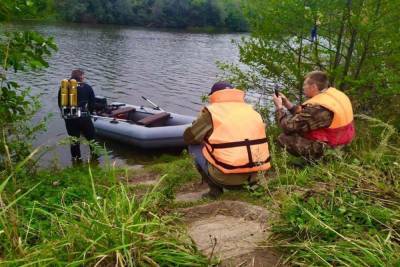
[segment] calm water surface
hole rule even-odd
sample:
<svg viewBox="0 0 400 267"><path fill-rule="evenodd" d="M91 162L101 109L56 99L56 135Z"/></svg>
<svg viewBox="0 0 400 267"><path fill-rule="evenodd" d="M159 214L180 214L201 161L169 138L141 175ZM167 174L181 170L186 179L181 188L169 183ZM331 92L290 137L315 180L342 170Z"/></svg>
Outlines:
<svg viewBox="0 0 400 267"><path fill-rule="evenodd" d="M64 78L68 78L72 69L79 68L85 70L86 80L94 89L96 94L104 96L113 101L147 105L140 96L146 96L166 110L189 115L196 115L202 106L201 96L208 93L210 86L216 81L216 77L219 72L215 64L217 60L236 63L238 59L238 50L231 41L240 38L240 34L199 34L114 26L95 26L78 24L56 25L24 25L7 26L14 29L36 30L47 36L53 36L59 49L49 61L50 67L42 71L18 74L17 78L24 86L30 86L35 94L40 93L43 107L37 119L49 113L55 113L48 123L48 131L39 135L36 144L53 146L54 150L45 155L41 161L43 166L56 162L64 166L70 165L69 147L63 146L54 146L61 139L67 136L63 120L59 116L57 104L57 93L60 81ZM147 152L106 140L102 140L111 151L111 158L123 164L140 164L158 156L160 152ZM88 150L82 145L82 153L87 156Z"/></svg>

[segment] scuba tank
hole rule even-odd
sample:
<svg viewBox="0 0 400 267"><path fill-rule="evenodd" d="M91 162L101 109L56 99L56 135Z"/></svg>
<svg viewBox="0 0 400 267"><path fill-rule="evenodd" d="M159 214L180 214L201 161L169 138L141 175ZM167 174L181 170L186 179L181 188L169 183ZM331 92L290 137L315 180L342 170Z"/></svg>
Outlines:
<svg viewBox="0 0 400 267"><path fill-rule="evenodd" d="M82 116L81 107L78 106L78 82L74 79L69 80L65 79L64 78L61 82L61 90L60 94L61 100L60 98L62 118L67 119L78 118Z"/></svg>
<svg viewBox="0 0 400 267"><path fill-rule="evenodd" d="M62 115L63 117L67 115L69 103L68 98L69 100L69 83L67 79L63 79L61 82L61 102L61 109Z"/></svg>
<svg viewBox="0 0 400 267"><path fill-rule="evenodd" d="M75 79L71 79L69 82L69 102L71 110L70 115L73 117L79 117L80 114L77 113L79 113L77 97L78 92L77 91L78 84L76 80Z"/></svg>

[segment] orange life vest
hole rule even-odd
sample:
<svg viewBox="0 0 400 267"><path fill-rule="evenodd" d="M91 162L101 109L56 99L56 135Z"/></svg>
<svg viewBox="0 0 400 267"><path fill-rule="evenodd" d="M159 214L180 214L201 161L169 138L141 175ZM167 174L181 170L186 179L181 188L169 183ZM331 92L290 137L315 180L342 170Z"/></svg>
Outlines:
<svg viewBox="0 0 400 267"><path fill-rule="evenodd" d="M334 113L333 119L331 125L327 128L318 129L309 132L304 135L307 139L315 140L326 143L333 147L350 143L353 139L355 135L354 119L352 105L349 98L342 92L332 87L313 97L304 103L303 105L311 104L315 105L319 105L329 110Z"/></svg>
<svg viewBox="0 0 400 267"><path fill-rule="evenodd" d="M205 142L202 153L209 162L224 173L249 173L270 169L270 158L264 123L260 115L249 105L244 102L244 92L236 89L225 89L213 93L210 97L210 104L207 108L211 115L213 126L213 130L209 138Z"/></svg>

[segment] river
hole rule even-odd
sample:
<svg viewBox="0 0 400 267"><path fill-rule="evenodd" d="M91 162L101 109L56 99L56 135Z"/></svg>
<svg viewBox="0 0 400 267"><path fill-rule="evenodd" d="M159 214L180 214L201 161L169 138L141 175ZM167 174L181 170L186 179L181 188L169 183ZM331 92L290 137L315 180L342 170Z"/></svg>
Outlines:
<svg viewBox="0 0 400 267"><path fill-rule="evenodd" d="M40 94L43 106L35 121L52 112L53 114L47 124L47 131L38 135L35 145L45 145L53 148L40 161L42 166L56 165L61 166L68 166L70 162L69 146L57 145L59 141L67 136L63 120L60 118L57 105L57 93L60 81L69 76L72 69L80 68L85 71L86 82L94 88L96 94L104 96L110 100L142 105L148 105L140 96L146 96L165 110L195 116L202 106L201 96L207 94L219 71L216 65L216 61L238 62L238 48L231 42L240 38L243 34L212 34L159 30L120 26L75 24L13 24L6 27L17 30L35 30L45 35L54 37L59 49L49 60L49 68L39 71L17 74L16 78L22 85L31 87L33 94ZM107 140L103 140L110 153L110 159L121 164L142 164L156 157L165 151L152 151L148 152ZM88 155L88 148L81 146L84 156ZM175 151L166 151L172 153L180 153Z"/></svg>

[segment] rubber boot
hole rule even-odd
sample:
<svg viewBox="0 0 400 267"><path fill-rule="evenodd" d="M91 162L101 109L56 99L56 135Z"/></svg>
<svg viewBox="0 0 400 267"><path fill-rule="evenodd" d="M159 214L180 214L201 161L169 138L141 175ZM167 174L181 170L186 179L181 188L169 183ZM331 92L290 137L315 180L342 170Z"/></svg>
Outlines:
<svg viewBox="0 0 400 267"><path fill-rule="evenodd" d="M203 181L206 182L209 188L209 192L203 194L202 197L204 198L208 198L215 199L219 197L219 196L223 194L223 188L214 183L210 178L210 177L203 172L200 172Z"/></svg>
<svg viewBox="0 0 400 267"><path fill-rule="evenodd" d="M82 159L79 157L74 157L70 160L72 161L72 165L73 167L77 167L81 165L82 165Z"/></svg>
<svg viewBox="0 0 400 267"><path fill-rule="evenodd" d="M209 185L209 192L202 194L202 198L205 198L216 199L223 194L223 189L219 187Z"/></svg>

